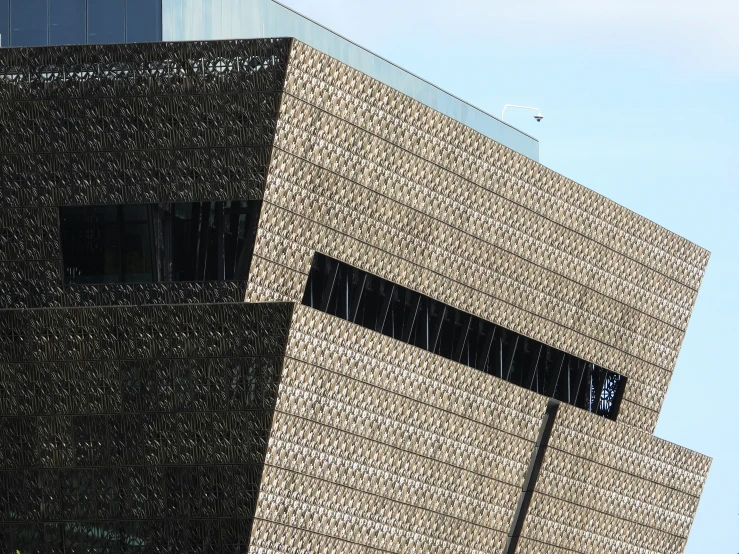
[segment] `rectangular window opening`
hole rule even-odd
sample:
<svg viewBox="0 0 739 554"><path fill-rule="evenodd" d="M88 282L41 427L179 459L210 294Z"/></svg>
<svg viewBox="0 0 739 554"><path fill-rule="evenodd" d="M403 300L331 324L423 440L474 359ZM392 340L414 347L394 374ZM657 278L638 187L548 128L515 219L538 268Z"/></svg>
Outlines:
<svg viewBox="0 0 739 554"><path fill-rule="evenodd" d="M215 201L203 202L60 207L62 254L64 266L64 284L153 283L158 282L246 280L251 260L261 201Z"/></svg>
<svg viewBox="0 0 739 554"><path fill-rule="evenodd" d="M617 417L626 382L626 377L509 330L453 307L319 253L315 253L303 299L304 304L503 379L520 386L613 420Z"/></svg>

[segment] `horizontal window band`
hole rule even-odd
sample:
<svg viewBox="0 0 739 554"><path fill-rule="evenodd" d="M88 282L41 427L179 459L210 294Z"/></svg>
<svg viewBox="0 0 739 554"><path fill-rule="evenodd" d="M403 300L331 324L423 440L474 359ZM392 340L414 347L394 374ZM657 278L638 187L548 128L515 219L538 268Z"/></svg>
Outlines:
<svg viewBox="0 0 739 554"><path fill-rule="evenodd" d="M626 382L626 377L441 302L317 252L314 256L302 302L306 305L503 379L525 388L613 420L617 417Z"/></svg>

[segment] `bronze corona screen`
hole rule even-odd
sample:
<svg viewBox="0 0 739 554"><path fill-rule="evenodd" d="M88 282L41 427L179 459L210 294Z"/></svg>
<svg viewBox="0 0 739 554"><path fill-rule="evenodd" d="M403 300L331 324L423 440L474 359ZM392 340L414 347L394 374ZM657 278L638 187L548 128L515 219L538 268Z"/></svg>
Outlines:
<svg viewBox="0 0 739 554"><path fill-rule="evenodd" d="M3 49L0 55L0 545L22 553L363 553L678 554L683 552L711 459L652 436L709 256L705 250L481 134L294 39Z"/></svg>

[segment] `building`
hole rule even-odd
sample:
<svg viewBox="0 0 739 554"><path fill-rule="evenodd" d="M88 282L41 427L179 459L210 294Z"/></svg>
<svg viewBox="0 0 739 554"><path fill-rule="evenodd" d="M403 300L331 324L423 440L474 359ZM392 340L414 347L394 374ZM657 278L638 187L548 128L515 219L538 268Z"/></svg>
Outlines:
<svg viewBox="0 0 739 554"><path fill-rule="evenodd" d="M0 49L0 469L0 544L22 552L443 552L671 554L683 551L711 459L652 436L708 258L708 252L470 127L295 38Z"/></svg>
<svg viewBox="0 0 739 554"><path fill-rule="evenodd" d="M52 45L139 42L162 41L162 0L0 0L0 46L9 47Z"/></svg>
<svg viewBox="0 0 739 554"><path fill-rule="evenodd" d="M504 145L538 161L538 141L532 137L339 35L273 0L0 0L0 36L8 38L0 43L7 46L26 46L163 41L179 41L292 37L457 120Z"/></svg>

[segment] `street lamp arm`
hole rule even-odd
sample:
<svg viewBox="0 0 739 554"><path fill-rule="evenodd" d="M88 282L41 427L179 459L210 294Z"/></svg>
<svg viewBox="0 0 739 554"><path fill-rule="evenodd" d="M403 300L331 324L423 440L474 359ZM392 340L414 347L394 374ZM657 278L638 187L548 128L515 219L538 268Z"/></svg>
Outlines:
<svg viewBox="0 0 739 554"><path fill-rule="evenodd" d="M501 120L504 120L504 115L507 108L526 109L531 110L535 110L537 113L537 115L541 115L540 109L535 107L524 106L518 105L506 104L503 109L502 112L501 116Z"/></svg>

